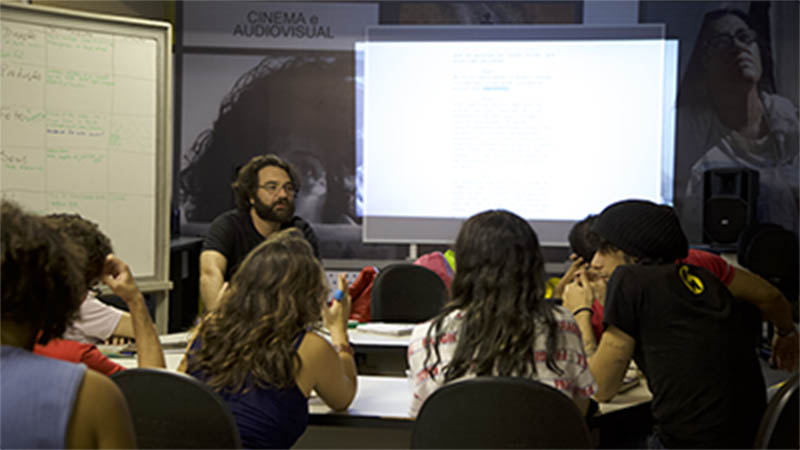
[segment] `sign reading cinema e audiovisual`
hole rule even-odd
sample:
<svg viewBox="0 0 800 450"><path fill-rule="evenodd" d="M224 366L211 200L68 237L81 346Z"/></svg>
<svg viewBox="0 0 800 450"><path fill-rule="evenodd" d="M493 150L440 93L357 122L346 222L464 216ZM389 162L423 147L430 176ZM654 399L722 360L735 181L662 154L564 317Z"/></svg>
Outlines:
<svg viewBox="0 0 800 450"><path fill-rule="evenodd" d="M235 2L184 2L184 45L202 47L255 48L335 50L352 50L355 41L363 39L365 25L377 23L378 4L341 4L290 2L239 1Z"/></svg>

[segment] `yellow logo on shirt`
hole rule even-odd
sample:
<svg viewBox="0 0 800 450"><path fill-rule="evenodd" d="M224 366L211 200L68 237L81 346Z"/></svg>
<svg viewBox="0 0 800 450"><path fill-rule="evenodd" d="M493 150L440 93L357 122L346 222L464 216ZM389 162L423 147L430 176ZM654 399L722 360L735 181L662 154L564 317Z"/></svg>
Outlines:
<svg viewBox="0 0 800 450"><path fill-rule="evenodd" d="M696 295L701 294L704 290L704 286L700 278L690 273L688 265L682 265L679 269L679 275L684 284L692 293Z"/></svg>

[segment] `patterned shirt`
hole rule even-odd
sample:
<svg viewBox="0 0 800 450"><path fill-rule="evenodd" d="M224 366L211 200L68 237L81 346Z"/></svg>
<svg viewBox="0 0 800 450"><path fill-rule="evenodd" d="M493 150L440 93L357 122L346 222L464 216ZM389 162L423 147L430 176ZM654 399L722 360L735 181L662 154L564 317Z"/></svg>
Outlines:
<svg viewBox="0 0 800 450"><path fill-rule="evenodd" d="M553 312L560 328L559 338L554 355L556 365L564 371L561 375L551 370L546 366L546 337L544 327L539 327L541 331L534 342L536 374L531 374L531 378L555 388L571 398L576 395L588 398L597 391L597 385L589 369L578 326L571 314L558 305ZM426 398L444 383L444 368L452 360L457 344L457 336L462 323L461 311L454 311L445 318L441 326L439 349L442 359L438 366L432 367L435 359L433 355L428 362L428 367L424 365L426 354L424 343L431 321L420 324L414 328L408 350L409 375L413 393L410 414L415 417ZM475 377L475 373L468 373L463 379ZM431 377L432 372L436 377Z"/></svg>

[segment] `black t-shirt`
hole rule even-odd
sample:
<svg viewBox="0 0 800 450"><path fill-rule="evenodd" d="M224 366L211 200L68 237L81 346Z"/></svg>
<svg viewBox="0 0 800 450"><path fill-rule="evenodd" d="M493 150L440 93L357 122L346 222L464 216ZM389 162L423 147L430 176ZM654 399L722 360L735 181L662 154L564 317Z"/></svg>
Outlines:
<svg viewBox="0 0 800 450"><path fill-rule="evenodd" d="M609 280L605 310L605 324L615 326L635 339L634 360L645 375L653 395L652 410L657 433L666 448L748 448L752 446L765 405L765 385L755 351L756 336L760 315L755 308L734 298L722 282L706 269L684 264L669 264L655 266L627 265L618 267Z"/></svg>
<svg viewBox="0 0 800 450"><path fill-rule="evenodd" d="M225 280L230 280L233 274L249 252L266 239L256 229L249 214L235 209L226 212L214 219L209 228L208 234L203 244L203 250L214 250L223 254L227 260L227 266L224 276ZM302 231L307 241L311 244L315 256L319 257L317 237L309 224L295 215L288 223L282 225L281 229L295 227Z"/></svg>

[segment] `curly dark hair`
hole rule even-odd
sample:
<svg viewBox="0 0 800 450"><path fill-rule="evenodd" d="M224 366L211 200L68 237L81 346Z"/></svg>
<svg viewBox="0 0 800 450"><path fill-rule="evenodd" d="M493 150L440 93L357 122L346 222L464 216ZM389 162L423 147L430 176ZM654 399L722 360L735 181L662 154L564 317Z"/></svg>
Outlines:
<svg viewBox="0 0 800 450"><path fill-rule="evenodd" d="M4 199L0 208L0 246L2 253L2 302L0 306L2 319L22 324L33 330L42 330L36 342L44 345L53 338L60 337L75 317L86 292L87 286L82 272L86 259L84 251L41 217L24 212L17 204Z"/></svg>
<svg viewBox="0 0 800 450"><path fill-rule="evenodd" d="M46 220L83 248L87 256L87 262L84 273L87 285L94 283L102 276L106 257L114 251L110 240L99 228L97 224L86 219L77 214L60 213L45 215Z"/></svg>
<svg viewBox="0 0 800 450"><path fill-rule="evenodd" d="M301 362L293 344L302 330L308 329L320 320L322 304L328 292L324 272L303 234L295 228L288 228L272 235L250 253L233 276L229 288L222 298L218 309L205 315L198 326L197 338L201 344L199 348L191 350L187 373L204 373L210 385L214 390L246 391L254 386L284 388L294 385L296 373L300 370Z"/></svg>
<svg viewBox="0 0 800 450"><path fill-rule="evenodd" d="M568 235L568 239L571 251L581 257L587 263L591 261L598 248L600 237L595 233L590 230L598 215L590 215L573 225Z"/></svg>
<svg viewBox="0 0 800 450"><path fill-rule="evenodd" d="M237 168L254 156L272 153L287 159L292 151L307 149L310 143L320 147L316 152L326 170L327 186L341 186L344 175L355 173L353 150L355 143L355 129L354 58L352 52L309 52L277 53L265 57L259 64L241 76L222 101L212 127L199 134L183 157L183 167L178 178L180 199L188 220L192 222L209 222L233 204L228 188ZM347 197L340 198L337 189L329 188L324 214L330 219L346 209Z"/></svg>
<svg viewBox="0 0 800 450"><path fill-rule="evenodd" d="M258 188L258 172L263 168L269 166L275 166L281 168L287 173L296 192L300 190L301 185L299 176L294 166L276 155L272 154L268 154L254 157L239 170L237 179L231 185L235 194L236 207L243 212L249 212L251 205L250 200L256 196L256 192Z"/></svg>
<svg viewBox="0 0 800 450"><path fill-rule="evenodd" d="M477 376L520 376L535 373L534 343L542 325L546 334L546 366L557 373L564 372L555 364L555 352L559 337L559 327L554 314L555 304L545 301L545 280L544 263L537 235L526 221L513 213L501 210L491 210L473 216L466 221L460 230L455 243L456 264L457 269L451 285L451 300L433 320L426 337L426 350L425 367L435 352L435 367L442 363L438 347L442 335L440 331L443 321L453 311L460 310L463 322L453 357L444 369L445 382L462 377L469 371Z"/></svg>

